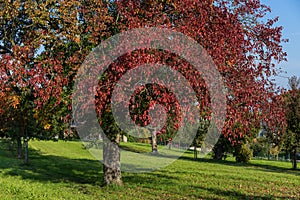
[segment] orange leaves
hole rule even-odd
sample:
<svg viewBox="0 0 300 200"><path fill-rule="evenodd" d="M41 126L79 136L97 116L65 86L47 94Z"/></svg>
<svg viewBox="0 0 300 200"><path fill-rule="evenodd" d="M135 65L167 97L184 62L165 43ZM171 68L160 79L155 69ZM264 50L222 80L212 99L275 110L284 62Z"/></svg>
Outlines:
<svg viewBox="0 0 300 200"><path fill-rule="evenodd" d="M46 130L49 130L51 126L51 125L47 123L47 124L43 126L45 127L42 127Z"/></svg>
<svg viewBox="0 0 300 200"><path fill-rule="evenodd" d="M1 104L0 106L4 108L2 109L5 109L9 107L11 107L15 109L17 109L19 104L20 104L20 97L10 92L1 92L0 95L0 104Z"/></svg>
<svg viewBox="0 0 300 200"><path fill-rule="evenodd" d="M76 36L74 39L74 40L76 43L80 43L80 41L81 41L79 36Z"/></svg>
<svg viewBox="0 0 300 200"><path fill-rule="evenodd" d="M231 61L227 60L226 63L227 65L231 67L234 63L234 61L232 59Z"/></svg>
<svg viewBox="0 0 300 200"><path fill-rule="evenodd" d="M14 108L16 109L17 107L20 103L19 97L15 95L14 94L11 98L12 103L11 103Z"/></svg>

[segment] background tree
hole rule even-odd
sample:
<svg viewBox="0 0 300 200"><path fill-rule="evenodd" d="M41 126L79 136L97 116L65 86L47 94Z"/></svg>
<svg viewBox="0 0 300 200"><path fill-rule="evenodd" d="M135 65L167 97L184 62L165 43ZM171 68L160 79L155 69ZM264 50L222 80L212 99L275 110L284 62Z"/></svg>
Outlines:
<svg viewBox="0 0 300 200"><path fill-rule="evenodd" d="M300 79L295 76L294 76L289 79L289 83L290 89L288 92L284 94L285 99L286 113L287 126L285 139L284 144L284 146L286 150L290 155L291 156L292 164L293 169L297 169L297 151L299 150L300 146Z"/></svg>
<svg viewBox="0 0 300 200"><path fill-rule="evenodd" d="M167 122L161 130L156 131L154 126L152 130L148 130L151 134L152 153L158 153L157 144L157 134L165 134L167 131L172 132L177 129L176 122L180 119L177 119L179 115L178 111L175 106L178 106L175 95L166 88L155 84L147 84L136 91L136 93L131 100L130 105L131 110L131 114L135 119L135 123L141 126L147 126L151 121L150 115L148 113L152 107L156 104L159 104L166 108L167 112L166 120ZM160 114L159 121L163 121L162 114ZM158 126L158 124L155 125Z"/></svg>
<svg viewBox="0 0 300 200"><path fill-rule="evenodd" d="M18 121L14 124L19 132L13 139L17 139L19 148L21 150L21 138L24 138L24 130L29 130L27 126L32 121L37 121L41 131L37 134L29 133L30 136L39 135L39 138L51 138L50 134L51 130L56 131L61 131L67 127L70 121L72 85L76 72L87 53L102 40L106 33L105 23L111 21L107 13L108 8L103 2L95 1L51 1L28 1L14 0L12 1L1 1L0 12L1 17L0 20L0 87L2 92L9 92L18 99L18 118L13 118ZM1 114L8 119L12 114L8 109ZM19 158L21 155L21 151L19 151Z"/></svg>
<svg viewBox="0 0 300 200"><path fill-rule="evenodd" d="M198 152L197 148L200 148L201 146L201 151L209 147L206 146L206 144L204 144L204 141L206 137L207 132L208 132L209 123L208 122L210 121L203 120L199 122L199 127L197 131L197 133L193 140L192 145L194 148L194 159L197 159L198 157ZM212 144L213 144L213 142L209 143Z"/></svg>
<svg viewBox="0 0 300 200"><path fill-rule="evenodd" d="M17 140L18 148L18 157L21 157L22 150L21 139L25 137L25 133L28 129L29 121L34 121L32 117L34 108L40 108L50 97L55 98L59 101L59 95L64 81L60 73L61 66L55 60L55 58L48 57L46 62L38 59L41 49L46 42L42 39L50 38L44 34L46 28L43 26L51 22L51 17L45 18L40 15L50 15L50 10L44 9L44 13L37 11L35 16L32 15L32 11L39 6L37 2L9 1L2 2L0 10L1 16L0 36L1 56L0 67L1 73L0 86L2 91L10 91L18 100L16 115L14 118L16 122L15 126L17 131L16 137L11 137ZM11 114L8 111L3 114Z"/></svg>

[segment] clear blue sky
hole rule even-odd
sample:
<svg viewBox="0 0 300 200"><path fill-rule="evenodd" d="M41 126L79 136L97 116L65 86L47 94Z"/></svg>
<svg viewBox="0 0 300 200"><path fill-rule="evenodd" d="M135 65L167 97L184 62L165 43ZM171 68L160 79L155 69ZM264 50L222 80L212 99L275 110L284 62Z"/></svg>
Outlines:
<svg viewBox="0 0 300 200"><path fill-rule="evenodd" d="M283 26L283 38L289 39L289 42L283 44L284 49L288 54L288 61L280 64L279 66L288 73L284 74L280 74L285 77L289 77L295 75L300 77L300 0L261 0L261 3L265 4L272 8L272 12L267 17L274 17L279 16L279 20L276 25ZM287 82L287 78L280 77L276 77L276 81L278 84L287 88L288 86Z"/></svg>

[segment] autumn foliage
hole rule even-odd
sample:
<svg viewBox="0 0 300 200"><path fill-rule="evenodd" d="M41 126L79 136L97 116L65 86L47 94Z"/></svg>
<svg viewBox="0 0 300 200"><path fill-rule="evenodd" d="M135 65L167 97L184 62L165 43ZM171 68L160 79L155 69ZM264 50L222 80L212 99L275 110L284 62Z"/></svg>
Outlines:
<svg viewBox="0 0 300 200"><path fill-rule="evenodd" d="M3 117L8 114L7 106L24 108L20 112L35 110L39 118L49 130L51 126L52 116L60 113L59 123L70 123L71 118L70 114L73 84L76 76L76 72L90 51L111 35L135 28L156 27L173 30L187 35L204 47L213 60L223 78L227 93L226 118L222 133L227 140L234 146L240 144L242 139L252 134L251 130L260 126L261 122L265 122L272 132L280 137L285 125L283 118L284 112L280 105L280 101L275 93L278 89L269 77L277 74L275 64L286 59L286 55L282 48L282 27L274 26L278 19L261 20L270 9L259 1L235 0L231 1L223 0L162 0L156 1L150 0L86 1L80 0L64 1L24 1L16 0L14 1L2 1L0 5L0 92L1 102L0 113ZM152 63L166 64L178 71L188 80L196 93L200 107L199 115L207 119L211 118L210 95L207 89L207 84L200 75L188 62L174 54L156 49L141 49L122 56L112 64L106 74L106 78L100 78L99 84L106 85L106 89L97 88L96 95L97 114L101 117L103 113L110 113L110 103L113 87L122 76L129 70L143 64ZM172 92L161 86L154 85L141 87L130 99L123 99L130 104L132 118L138 124L143 126L149 123L149 108L155 103L163 105L167 111L169 123L177 129L180 110ZM107 128L114 121L108 118L99 119L101 125ZM144 103L137 104L150 94L151 98ZM161 133L166 133L166 126ZM64 108L64 112L59 112Z"/></svg>
<svg viewBox="0 0 300 200"><path fill-rule="evenodd" d="M253 127L259 127L261 122L265 121L271 129L280 135L283 131L284 125L284 120L280 120L284 115L283 109L280 108L275 92L277 89L274 84L270 81L269 77L276 74L274 63L285 60L285 54L282 49L281 42L282 42L281 33L282 27L274 27L274 23L278 20L277 18L269 20L266 23L258 21L270 10L267 6L260 5L259 1L233 1L233 2L221 1L118 1L117 5L121 21L127 29L146 27L159 27L172 29L183 33L191 37L204 47L209 52L218 68L219 72L223 75L227 90L227 116L225 125L223 131L224 136L234 145L238 143L244 136L250 134ZM199 95L205 100L202 108L209 106L209 95L205 90L205 84L198 74L197 78L191 79L191 84L197 85L195 89ZM177 59L175 55L169 54L165 60L173 60ZM145 62L151 62L147 56L143 56L140 60L145 60ZM187 64L183 64L183 61L179 61L182 65L180 69L188 68ZM159 55L160 62L164 61L163 57Z"/></svg>

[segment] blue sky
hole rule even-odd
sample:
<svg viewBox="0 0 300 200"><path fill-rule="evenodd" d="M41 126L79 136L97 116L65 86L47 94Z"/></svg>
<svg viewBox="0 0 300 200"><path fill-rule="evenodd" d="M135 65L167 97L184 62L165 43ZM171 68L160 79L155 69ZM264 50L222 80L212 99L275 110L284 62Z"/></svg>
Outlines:
<svg viewBox="0 0 300 200"><path fill-rule="evenodd" d="M283 32L283 38L289 39L289 42L283 44L284 49L288 54L288 61L282 63L277 66L280 67L288 73L280 75L284 77L275 77L277 84L283 86L287 88L288 86L288 81L285 77L289 77L295 75L300 77L300 0L263 0L260 2L267 5L273 10L267 17L274 17L279 16L279 20L277 24L284 27Z"/></svg>

